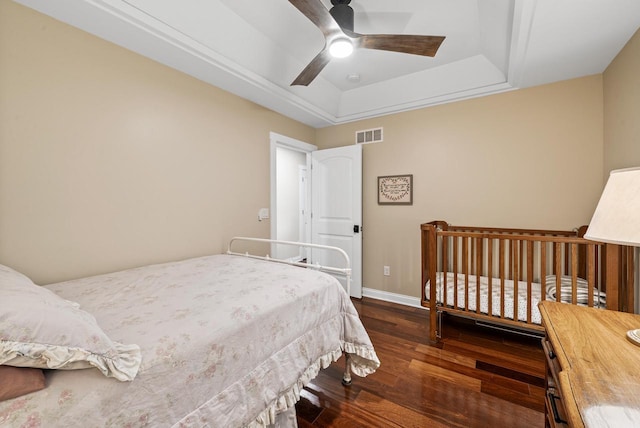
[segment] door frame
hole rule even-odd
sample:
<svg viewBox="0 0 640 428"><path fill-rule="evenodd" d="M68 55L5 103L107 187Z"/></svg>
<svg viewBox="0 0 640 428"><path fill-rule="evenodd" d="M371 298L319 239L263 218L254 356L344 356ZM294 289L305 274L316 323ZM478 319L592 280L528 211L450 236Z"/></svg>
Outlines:
<svg viewBox="0 0 640 428"><path fill-rule="evenodd" d="M300 239L303 242L310 242L311 237L309 235L311 226L309 223L309 215L307 215L310 210L310 197L308 189L309 185L308 169L306 164L298 166L298 177L299 199L299 212L298 219L299 223L298 227ZM308 247L301 247L300 249L302 258L305 259L309 256L307 253Z"/></svg>
<svg viewBox="0 0 640 428"><path fill-rule="evenodd" d="M307 171L311 171L311 152L318 150L317 146L289 137L274 132L270 132L270 206L271 210L270 233L270 239L277 239L277 167L276 163L277 157L277 148L301 152L306 154ZM311 234L310 207L310 180L307 180L306 187L306 194L307 192L305 215L307 224L305 234L309 242ZM271 256L277 258L277 246L273 245L271 249Z"/></svg>

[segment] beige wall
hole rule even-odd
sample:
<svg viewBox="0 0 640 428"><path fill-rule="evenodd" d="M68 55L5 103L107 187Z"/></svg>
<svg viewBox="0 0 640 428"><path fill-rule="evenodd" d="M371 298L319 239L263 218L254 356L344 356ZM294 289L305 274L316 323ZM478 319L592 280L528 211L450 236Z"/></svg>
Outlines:
<svg viewBox="0 0 640 428"><path fill-rule="evenodd" d="M353 143L355 130L384 126L384 142L364 146L363 200L364 208L364 266L363 285L368 288L417 297L420 292L420 247L419 224L433 220L444 220L453 224L510 227L555 228L569 229L589 222L600 193L603 162L603 120L602 77L598 75L516 91L317 130L315 143L323 148ZM377 206L377 175L414 174L414 202L412 206ZM383 276L383 265L391 266L391 277Z"/></svg>
<svg viewBox="0 0 640 428"><path fill-rule="evenodd" d="M0 0L0 262L24 272L40 284L150 263L222 251L228 237L238 234L269 237L269 223L256 221L259 207L269 207L269 130L312 143L315 130L7 0Z"/></svg>
<svg viewBox="0 0 640 428"><path fill-rule="evenodd" d="M257 209L269 206L269 130L328 148L352 143L355 130L384 126L385 142L364 146L364 287L413 296L419 296L419 223L438 218L454 223L524 227L569 228L588 222L602 187L602 177L621 160L639 164L638 147L629 137L623 147L613 134L639 136L634 114L638 109L638 34L603 76L589 77L317 130L308 127L11 2L0 0L0 215L0 262L26 272L39 284L150 263L221 251L227 238L235 234L269 236L269 222L257 222ZM377 175L414 174L414 205L409 207L378 206L375 199ZM382 265L391 265L391 277L382 276ZM631 85L636 95L625 101Z"/></svg>
<svg viewBox="0 0 640 428"><path fill-rule="evenodd" d="M604 166L602 187L606 183L610 170L629 167L640 167L640 29L636 33L612 62L603 74L604 88ZM636 251L636 291L640 286L640 251ZM635 312L640 314L640 293L636 292Z"/></svg>
<svg viewBox="0 0 640 428"><path fill-rule="evenodd" d="M640 166L640 29L632 38L604 72L604 168L605 180L611 170L620 168Z"/></svg>

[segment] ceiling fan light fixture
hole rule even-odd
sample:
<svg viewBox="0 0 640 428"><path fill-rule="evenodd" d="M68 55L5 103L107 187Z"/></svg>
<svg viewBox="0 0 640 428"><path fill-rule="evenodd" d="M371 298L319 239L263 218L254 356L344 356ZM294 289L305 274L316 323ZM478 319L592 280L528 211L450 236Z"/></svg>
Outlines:
<svg viewBox="0 0 640 428"><path fill-rule="evenodd" d="M330 46L329 51L332 57L337 58L343 58L347 57L351 55L354 49L352 43L348 39L344 38L338 38L332 42Z"/></svg>

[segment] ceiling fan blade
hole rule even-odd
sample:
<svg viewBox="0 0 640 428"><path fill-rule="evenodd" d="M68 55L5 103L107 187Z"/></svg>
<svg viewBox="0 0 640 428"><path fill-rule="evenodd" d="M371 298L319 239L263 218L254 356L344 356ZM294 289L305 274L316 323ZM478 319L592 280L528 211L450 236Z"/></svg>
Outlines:
<svg viewBox="0 0 640 428"><path fill-rule="evenodd" d="M331 56L328 49L324 49L313 59L291 84L291 86L297 85L308 86L317 76L322 70L329 62L331 58Z"/></svg>
<svg viewBox="0 0 640 428"><path fill-rule="evenodd" d="M320 0L288 0L293 5L320 29L326 37L333 36L342 32L341 28L331 15L328 9L324 7Z"/></svg>
<svg viewBox="0 0 640 428"><path fill-rule="evenodd" d="M350 36L357 47L362 48L391 51L433 57L446 37L443 36L404 35L388 35L384 34L366 35L345 31L346 34Z"/></svg>

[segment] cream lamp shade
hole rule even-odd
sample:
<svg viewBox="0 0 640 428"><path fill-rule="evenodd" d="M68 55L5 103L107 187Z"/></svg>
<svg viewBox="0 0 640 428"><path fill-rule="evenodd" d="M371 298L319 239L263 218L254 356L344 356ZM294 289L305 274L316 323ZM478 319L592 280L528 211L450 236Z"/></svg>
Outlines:
<svg viewBox="0 0 640 428"><path fill-rule="evenodd" d="M591 240L609 243L625 245L640 246L640 168L629 168L612 171L600 199L586 233L584 237Z"/></svg>
<svg viewBox="0 0 640 428"><path fill-rule="evenodd" d="M606 185L584 237L591 240L622 245L640 246L640 168L629 168L612 171ZM640 347L640 329L633 329L626 332L627 340Z"/></svg>

